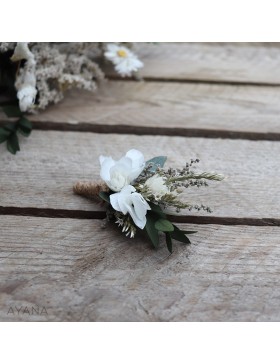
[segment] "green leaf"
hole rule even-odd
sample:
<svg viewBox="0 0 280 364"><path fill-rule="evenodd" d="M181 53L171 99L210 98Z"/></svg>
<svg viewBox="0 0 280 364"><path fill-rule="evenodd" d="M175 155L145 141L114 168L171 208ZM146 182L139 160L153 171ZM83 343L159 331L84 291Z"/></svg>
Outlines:
<svg viewBox="0 0 280 364"><path fill-rule="evenodd" d="M157 248L159 244L159 237L158 230L156 230L155 225L155 220L153 216L148 212L146 216L147 217L147 221L145 227L145 229L154 247Z"/></svg>
<svg viewBox="0 0 280 364"><path fill-rule="evenodd" d="M166 215L162 210L160 206L155 204L151 202L149 202L150 208L151 206L151 211L163 218L166 218Z"/></svg>
<svg viewBox="0 0 280 364"><path fill-rule="evenodd" d="M19 119L18 123L20 126L21 127L27 130L30 130L31 132L32 128L32 123L25 117L23 116Z"/></svg>
<svg viewBox="0 0 280 364"><path fill-rule="evenodd" d="M26 118L22 116L19 120L17 124L19 132L26 137L27 137L31 134L32 128L32 123Z"/></svg>
<svg viewBox="0 0 280 364"><path fill-rule="evenodd" d="M9 124L4 125L4 129L5 129L10 132L15 132L17 128L17 124L14 122L10 122L12 123L7 123Z"/></svg>
<svg viewBox="0 0 280 364"><path fill-rule="evenodd" d="M184 235L183 231L182 231L175 225L173 225L174 229L174 231L170 233L171 237L176 240L189 244L191 243L189 239Z"/></svg>
<svg viewBox="0 0 280 364"><path fill-rule="evenodd" d="M102 191L99 193L99 197L110 204L110 198L108 193Z"/></svg>
<svg viewBox="0 0 280 364"><path fill-rule="evenodd" d="M17 134L16 133L12 133L9 137L7 141L7 148L10 153L15 154L20 150Z"/></svg>
<svg viewBox="0 0 280 364"><path fill-rule="evenodd" d="M10 135L10 132L8 131L4 128L0 128L0 143L2 143L7 140Z"/></svg>
<svg viewBox="0 0 280 364"><path fill-rule="evenodd" d="M146 162L146 165L151 164L152 164L151 171L151 172L155 172L158 167L163 167L167 159L167 157L165 156L159 156L151 159Z"/></svg>
<svg viewBox="0 0 280 364"><path fill-rule="evenodd" d="M22 114L21 110L20 110L18 105L5 105L7 106L2 106L2 109L7 116L10 117L20 117Z"/></svg>
<svg viewBox="0 0 280 364"><path fill-rule="evenodd" d="M29 130L21 126L18 126L18 129L19 133L26 137L27 137L31 134L31 130Z"/></svg>
<svg viewBox="0 0 280 364"><path fill-rule="evenodd" d="M168 250L172 255L173 250L172 247L172 239L170 233L166 233L166 242Z"/></svg>
<svg viewBox="0 0 280 364"><path fill-rule="evenodd" d="M173 224L169 221L165 219L160 219L156 221L155 226L156 229L163 232L171 232L175 229L174 228Z"/></svg>

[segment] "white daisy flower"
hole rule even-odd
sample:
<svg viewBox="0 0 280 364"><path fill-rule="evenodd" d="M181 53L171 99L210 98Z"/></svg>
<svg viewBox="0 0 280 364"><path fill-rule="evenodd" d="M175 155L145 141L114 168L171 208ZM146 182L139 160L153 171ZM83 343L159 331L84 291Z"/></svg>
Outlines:
<svg viewBox="0 0 280 364"><path fill-rule="evenodd" d="M108 44L107 46L107 50L105 53L105 57L114 64L116 71L122 76L131 76L131 73L134 72L138 71L139 68L143 67L143 63L139 60L135 54L126 47L115 44Z"/></svg>

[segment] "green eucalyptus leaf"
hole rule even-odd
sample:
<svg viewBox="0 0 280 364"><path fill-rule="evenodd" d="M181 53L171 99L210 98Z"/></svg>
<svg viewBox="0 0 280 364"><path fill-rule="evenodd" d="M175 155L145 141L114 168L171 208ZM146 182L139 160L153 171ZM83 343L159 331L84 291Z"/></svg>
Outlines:
<svg viewBox="0 0 280 364"><path fill-rule="evenodd" d="M0 143L2 143L7 140L10 135L10 132L8 131L4 128L0 128Z"/></svg>
<svg viewBox="0 0 280 364"><path fill-rule="evenodd" d="M19 133L26 137L27 137L31 134L31 130L25 128L21 126L18 126L18 129Z"/></svg>
<svg viewBox="0 0 280 364"><path fill-rule="evenodd" d="M174 228L173 224L169 221L161 218L162 219L157 220L155 224L155 228L160 231L165 232L171 232L175 229Z"/></svg>
<svg viewBox="0 0 280 364"><path fill-rule="evenodd" d="M10 153L15 154L20 150L18 138L16 133L12 133L9 137L7 141L7 148Z"/></svg>
<svg viewBox="0 0 280 364"><path fill-rule="evenodd" d="M162 210L160 206L155 204L151 202L149 202L150 208L151 206L151 211L163 218L166 218L166 215Z"/></svg>
<svg viewBox="0 0 280 364"><path fill-rule="evenodd" d="M170 233L166 233L166 242L168 250L172 255L173 250L172 247L172 239Z"/></svg>
<svg viewBox="0 0 280 364"><path fill-rule="evenodd" d="M4 124L4 129L5 129L10 132L16 132L17 128L17 124L15 122L11 122L9 123L5 125Z"/></svg>
<svg viewBox="0 0 280 364"><path fill-rule="evenodd" d="M110 204L110 198L108 193L102 191L99 193L99 197Z"/></svg>
<svg viewBox="0 0 280 364"><path fill-rule="evenodd" d="M174 230L174 231L170 233L171 237L176 240L183 242L187 244L188 244L192 243L190 241L185 235L177 226L173 224Z"/></svg>
<svg viewBox="0 0 280 364"><path fill-rule="evenodd" d="M1 106L1 107L5 114L9 117L19 117L23 114L22 113L18 105L4 105L6 106Z"/></svg>
<svg viewBox="0 0 280 364"><path fill-rule="evenodd" d="M26 117L22 116L19 120L18 123L21 128L31 131L32 129L32 124Z"/></svg>
<svg viewBox="0 0 280 364"><path fill-rule="evenodd" d="M165 156L159 156L151 159L146 162L146 165L152 164L151 171L151 172L155 172L158 167L163 167L167 159L167 157Z"/></svg>
<svg viewBox="0 0 280 364"><path fill-rule="evenodd" d="M157 248L159 244L159 235L158 231L155 227L155 218L148 212L146 216L147 217L147 221L145 227L145 229L154 247Z"/></svg>

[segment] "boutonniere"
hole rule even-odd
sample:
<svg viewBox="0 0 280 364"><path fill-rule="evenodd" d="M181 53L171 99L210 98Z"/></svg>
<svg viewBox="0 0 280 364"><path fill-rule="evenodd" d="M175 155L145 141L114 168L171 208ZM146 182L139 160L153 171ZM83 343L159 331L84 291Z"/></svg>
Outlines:
<svg viewBox="0 0 280 364"><path fill-rule="evenodd" d="M167 157L159 156L145 162L143 154L135 149L131 149L120 159L116 161L111 157L100 156L99 160L101 168L100 175L102 182L79 182L74 185L74 193L90 197L97 197L105 202L107 207L107 220L112 220L116 222L126 236L132 238L136 235L138 229L144 230L155 248L159 246L160 235L164 233L168 250L172 254L172 240L190 243L188 235L196 232L182 230L168 219L167 211L171 209L178 213L182 209L212 211L209 207L202 205L193 205L185 202L180 198L184 188L208 186L207 180L220 181L225 177L217 173L195 172L194 167L200 160L192 160L181 169L163 168Z"/></svg>

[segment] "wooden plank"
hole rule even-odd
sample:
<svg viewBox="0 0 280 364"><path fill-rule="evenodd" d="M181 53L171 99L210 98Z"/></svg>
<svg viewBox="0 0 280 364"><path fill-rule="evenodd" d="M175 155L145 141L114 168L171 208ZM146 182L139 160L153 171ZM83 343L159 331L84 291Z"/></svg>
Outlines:
<svg viewBox="0 0 280 364"><path fill-rule="evenodd" d="M1 256L0 273L1 277L0 316L1 321L254 321L280 321L279 300L280 249L279 240L279 227L249 227L237 226L233 227L212 225L204 226L181 225L182 228L199 230L191 238L192 244L188 246L178 242L174 242L174 253L170 256L164 244L161 244L159 250L155 251L145 239L138 237L132 240L125 238L114 224L102 231L99 221L67 219L29 218L25 217L3 216L1 220L0 252ZM32 307L36 308L40 313L32 312ZM18 314L15 308L22 308Z"/></svg>
<svg viewBox="0 0 280 364"><path fill-rule="evenodd" d="M82 124L88 124L89 131L91 125L103 125L105 130L110 126L117 126L122 125L130 128L137 127L155 128L159 131L163 128L167 129L167 133L174 133L175 128L187 129L206 129L205 136L207 136L207 130L232 131L259 133L280 133L280 87L258 87L246 86L191 84L150 82L126 82L116 81L107 83L95 94L77 91L69 93L65 99L60 103L47 109L39 114L30 117L31 120L48 122L50 129L52 123L62 123L78 127L82 128ZM182 130L176 132L184 134ZM37 128L42 126L34 124ZM156 133L155 129L150 133Z"/></svg>
<svg viewBox="0 0 280 364"><path fill-rule="evenodd" d="M141 72L144 78L153 78L187 80L195 80L231 82L275 84L280 84L280 51L279 42L271 45L251 43L252 44L232 43L228 44L202 43L162 43L156 44L138 43L135 48L135 52L144 63L144 67Z"/></svg>
<svg viewBox="0 0 280 364"><path fill-rule="evenodd" d="M98 180L100 169L98 159L100 154L111 155L117 159L121 157L128 149L135 148L142 150L147 160L155 156L164 154L168 156L167 166L181 167L192 158L201 158L200 169L210 171L216 171L225 175L227 179L220 183L214 183L207 189L194 189L185 194L185 201L209 204L214 210L213 215L223 217L280 218L280 211L277 207L280 203L279 187L280 183L280 143L264 141L231 140L158 136L144 136L69 132L41 131L34 131L30 138L21 140L22 151L15 157L6 151L5 147L1 144L0 177L0 206L28 207L93 211L101 210L97 205L79 196L75 196L72 191L73 184L79 180Z"/></svg>

